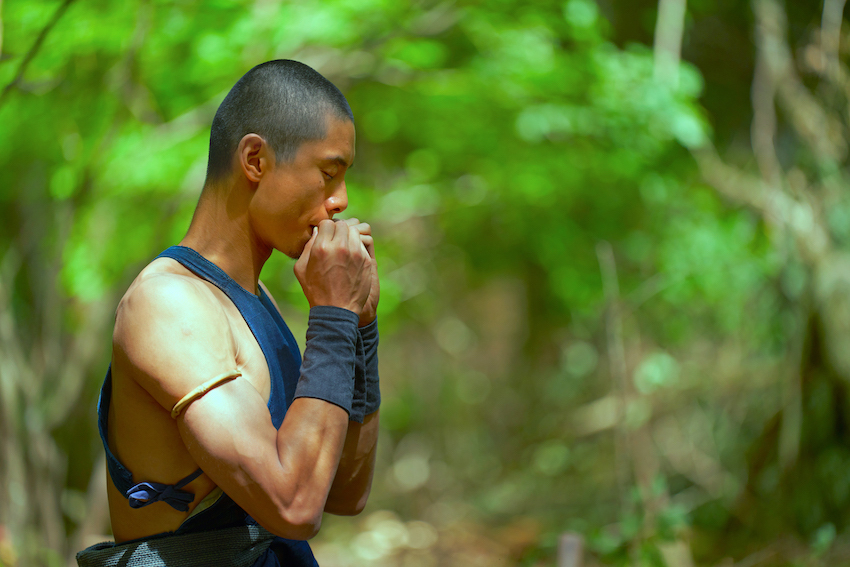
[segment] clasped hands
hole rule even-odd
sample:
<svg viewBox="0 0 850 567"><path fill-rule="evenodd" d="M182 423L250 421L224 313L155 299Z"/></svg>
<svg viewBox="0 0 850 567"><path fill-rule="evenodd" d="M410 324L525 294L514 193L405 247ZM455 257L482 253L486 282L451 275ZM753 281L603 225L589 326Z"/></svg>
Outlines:
<svg viewBox="0 0 850 567"><path fill-rule="evenodd" d="M375 320L380 291L373 242L370 225L354 218L345 220L323 220L314 228L313 235L306 245L294 268L295 274L311 307L323 305L334 306L350 310L359 316L359 326L364 326Z"/></svg>

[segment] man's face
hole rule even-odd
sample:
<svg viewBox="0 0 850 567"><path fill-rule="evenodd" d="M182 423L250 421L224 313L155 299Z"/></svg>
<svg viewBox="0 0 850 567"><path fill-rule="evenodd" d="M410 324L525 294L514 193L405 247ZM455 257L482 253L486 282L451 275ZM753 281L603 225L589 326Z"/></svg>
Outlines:
<svg viewBox="0 0 850 567"><path fill-rule="evenodd" d="M344 176L353 163L355 150L355 130L352 121L338 119L330 113L327 117L327 133L325 139L303 143L291 163L277 163L259 183L249 209L254 228L261 241L293 258L298 258L312 234L312 229L322 220L329 219L348 208L347 194Z"/></svg>

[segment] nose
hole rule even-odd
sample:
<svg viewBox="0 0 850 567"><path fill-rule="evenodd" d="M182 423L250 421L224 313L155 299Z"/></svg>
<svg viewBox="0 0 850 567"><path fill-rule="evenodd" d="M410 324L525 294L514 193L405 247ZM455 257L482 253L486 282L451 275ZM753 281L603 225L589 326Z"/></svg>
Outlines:
<svg viewBox="0 0 850 567"><path fill-rule="evenodd" d="M329 215L331 217L336 214L342 213L348 207L347 189L344 181L339 184L339 186L335 192L326 200L325 205Z"/></svg>

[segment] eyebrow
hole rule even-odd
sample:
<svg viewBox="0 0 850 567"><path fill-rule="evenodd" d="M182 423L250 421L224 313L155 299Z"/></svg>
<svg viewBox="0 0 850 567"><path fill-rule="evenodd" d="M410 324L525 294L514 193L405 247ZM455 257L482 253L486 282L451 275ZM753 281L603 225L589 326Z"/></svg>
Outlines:
<svg viewBox="0 0 850 567"><path fill-rule="evenodd" d="M326 162L331 161L329 162L334 162L348 169L352 168L354 165L353 161L350 165L342 156L335 156L329 157L322 160Z"/></svg>

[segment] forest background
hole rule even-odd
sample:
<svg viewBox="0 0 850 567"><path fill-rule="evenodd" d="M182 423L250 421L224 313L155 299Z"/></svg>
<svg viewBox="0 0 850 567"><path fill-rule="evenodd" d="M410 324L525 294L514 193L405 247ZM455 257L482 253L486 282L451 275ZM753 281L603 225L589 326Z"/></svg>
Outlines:
<svg viewBox="0 0 850 567"><path fill-rule="evenodd" d="M583 546L583 565L850 565L850 347L850 196L848 182L850 33L844 23L845 0L592 0L322 1L4 0L0 10L0 565L66 565L78 549L109 536L102 449L94 421L97 394L110 357L110 329L116 303L141 266L184 234L202 184L211 118L228 88L250 67L269 58L293 58L309 63L336 83L352 103L358 130L357 167L351 171L349 212L374 224L382 285L382 434L373 495L359 518L327 518L314 546L323 566L554 565L560 536ZM304 337L306 306L288 259L276 256L262 273L297 337Z"/></svg>

